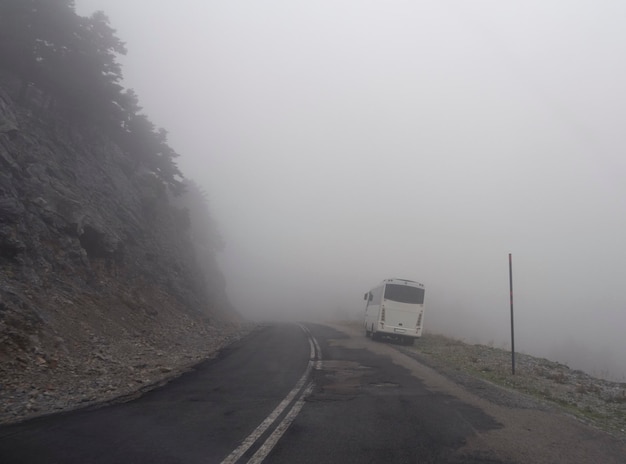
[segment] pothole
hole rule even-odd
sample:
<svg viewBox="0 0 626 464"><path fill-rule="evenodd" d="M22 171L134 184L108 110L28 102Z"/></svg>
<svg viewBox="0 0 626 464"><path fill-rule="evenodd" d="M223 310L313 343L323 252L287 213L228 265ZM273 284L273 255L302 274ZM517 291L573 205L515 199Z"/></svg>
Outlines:
<svg viewBox="0 0 626 464"><path fill-rule="evenodd" d="M393 382L389 382L385 381L384 382L372 383L369 385L374 387L389 388L398 388L401 386L398 384Z"/></svg>
<svg viewBox="0 0 626 464"><path fill-rule="evenodd" d="M345 370L360 369L365 367L356 362L351 361L339 360L322 360L322 370Z"/></svg>
<svg viewBox="0 0 626 464"><path fill-rule="evenodd" d="M321 364L321 369L324 374L324 379L321 383L322 390L327 393L341 394L343 395L350 394L354 394L360 390L361 386L361 379L367 372L371 368L352 361L336 360L324 360Z"/></svg>

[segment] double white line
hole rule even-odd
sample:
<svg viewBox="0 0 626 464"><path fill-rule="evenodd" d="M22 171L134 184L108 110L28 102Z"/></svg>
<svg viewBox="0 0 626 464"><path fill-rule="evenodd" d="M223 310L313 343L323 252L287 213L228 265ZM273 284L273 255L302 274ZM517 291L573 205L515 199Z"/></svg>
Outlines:
<svg viewBox="0 0 626 464"><path fill-rule="evenodd" d="M310 394L313 388L313 382L308 379L313 368L321 369L321 350L317 341L304 325L298 324L303 331L307 334L310 346L310 358L306 370L294 387L282 401L242 443L228 456L220 464L234 464L250 449L286 409L291 404L291 409L275 427L273 431L246 464L257 464L262 462L279 440L294 420L302 408L306 397Z"/></svg>

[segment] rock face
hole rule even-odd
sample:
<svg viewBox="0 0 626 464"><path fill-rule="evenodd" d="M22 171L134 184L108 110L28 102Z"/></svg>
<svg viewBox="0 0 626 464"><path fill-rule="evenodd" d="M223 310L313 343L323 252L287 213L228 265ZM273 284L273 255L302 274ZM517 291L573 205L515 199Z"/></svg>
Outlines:
<svg viewBox="0 0 626 464"><path fill-rule="evenodd" d="M128 393L175 372L210 354L235 334L239 323L225 296L225 283L217 270L208 279L202 269L217 269L213 255L210 263L198 263L189 236L189 219L185 212L173 206L166 188L154 175L129 161L129 155L95 130L78 129L48 112L14 104L5 86L0 85L0 404L0 420L4 422Z"/></svg>

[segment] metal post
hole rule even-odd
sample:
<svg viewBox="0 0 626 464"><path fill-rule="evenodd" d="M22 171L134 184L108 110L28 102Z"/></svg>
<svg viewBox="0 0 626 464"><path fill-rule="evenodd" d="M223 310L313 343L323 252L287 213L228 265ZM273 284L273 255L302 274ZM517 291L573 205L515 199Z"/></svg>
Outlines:
<svg viewBox="0 0 626 464"><path fill-rule="evenodd" d="M514 322L513 299L513 289L512 266L512 256L509 252L509 272L510 294L510 306L511 328L511 345L512 367L512 375L515 375L515 358L514 335Z"/></svg>

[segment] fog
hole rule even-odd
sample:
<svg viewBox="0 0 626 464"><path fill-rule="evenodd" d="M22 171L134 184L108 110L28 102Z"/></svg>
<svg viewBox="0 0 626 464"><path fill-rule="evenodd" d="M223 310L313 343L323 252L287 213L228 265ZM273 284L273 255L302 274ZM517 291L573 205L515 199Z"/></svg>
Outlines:
<svg viewBox="0 0 626 464"><path fill-rule="evenodd" d="M130 52L122 60L126 86L136 90L146 113L159 126L167 128L182 171L205 187L227 246L220 259L232 302L244 314L255 319L332 317L357 317L363 312L362 294L385 278L396 277L420 281L426 285L426 329L470 341L509 347L508 252L513 254L517 350L547 357L601 376L626 380L625 302L626 220L626 85L626 3L619 1L364 1L221 1L77 0L79 15L103 9Z"/></svg>

